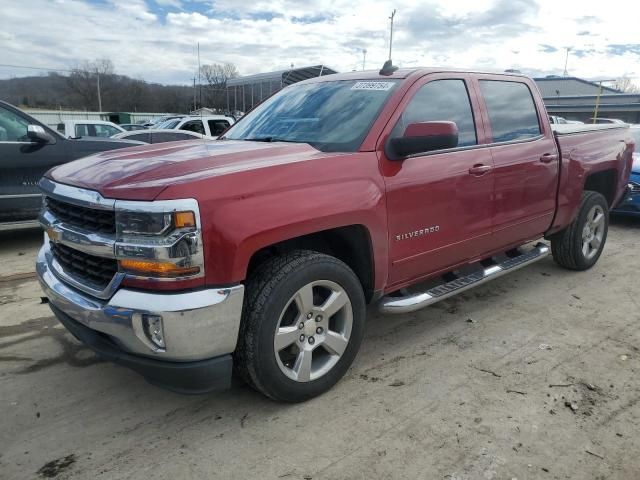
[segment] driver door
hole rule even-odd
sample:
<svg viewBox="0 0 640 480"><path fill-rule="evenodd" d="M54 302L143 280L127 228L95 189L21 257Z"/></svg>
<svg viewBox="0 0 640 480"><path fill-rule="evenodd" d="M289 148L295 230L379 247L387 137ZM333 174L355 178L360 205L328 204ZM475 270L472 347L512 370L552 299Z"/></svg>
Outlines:
<svg viewBox="0 0 640 480"><path fill-rule="evenodd" d="M465 73L453 78L449 75L428 75L412 86L398 107L381 138L383 145L378 147L381 157L381 169L386 186L389 235L389 285L400 287L419 279L470 261L491 248L492 200L494 184L492 155L484 143L484 132L471 80ZM459 146L450 149L416 154L402 160L391 160L384 154L384 144L391 138L402 135L409 124L428 121L454 121L459 128Z"/></svg>

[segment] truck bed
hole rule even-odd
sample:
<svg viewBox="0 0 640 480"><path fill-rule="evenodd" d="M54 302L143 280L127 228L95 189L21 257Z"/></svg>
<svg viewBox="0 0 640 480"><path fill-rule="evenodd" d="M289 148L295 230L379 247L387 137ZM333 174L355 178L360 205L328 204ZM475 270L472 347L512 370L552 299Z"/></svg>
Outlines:
<svg viewBox="0 0 640 480"><path fill-rule="evenodd" d="M611 208L615 207L624 194L631 167L632 159L630 154L625 158L628 145L632 140L628 124L593 124L589 125L575 124L551 125L560 153L560 169L558 193L558 206L553 225L548 234L555 233L571 222L576 215L582 193L585 189L594 188L594 185L589 185L587 179L592 182L601 182L612 187L605 196Z"/></svg>
<svg viewBox="0 0 640 480"><path fill-rule="evenodd" d="M556 136L563 136L604 130L621 129L625 129L629 128L629 124L551 124L551 129L555 132Z"/></svg>

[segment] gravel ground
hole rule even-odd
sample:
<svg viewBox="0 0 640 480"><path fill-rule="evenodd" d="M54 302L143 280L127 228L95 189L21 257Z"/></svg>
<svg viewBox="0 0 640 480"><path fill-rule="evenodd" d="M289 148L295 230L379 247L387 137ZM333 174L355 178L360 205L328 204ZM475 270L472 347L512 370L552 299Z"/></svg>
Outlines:
<svg viewBox="0 0 640 480"><path fill-rule="evenodd" d="M561 270L550 258L420 312L399 316L381 316L371 309L363 348L346 377L329 393L301 405L274 404L241 384L221 393L200 396L182 396L151 386L132 371L100 361L58 325L47 305L42 303L33 265L41 234L37 231L0 234L0 478L185 479L221 478L350 479L416 478L433 479L637 479L640 475L640 338L639 221L615 220L602 258L591 271L578 273Z"/></svg>

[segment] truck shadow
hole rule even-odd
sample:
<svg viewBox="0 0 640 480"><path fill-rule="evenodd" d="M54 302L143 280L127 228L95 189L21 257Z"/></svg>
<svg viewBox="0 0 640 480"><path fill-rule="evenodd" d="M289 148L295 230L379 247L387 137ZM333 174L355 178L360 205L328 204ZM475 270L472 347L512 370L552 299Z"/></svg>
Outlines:
<svg viewBox="0 0 640 480"><path fill-rule="evenodd" d="M610 219L610 225L635 229L640 229L640 217L635 217L631 216L611 214Z"/></svg>

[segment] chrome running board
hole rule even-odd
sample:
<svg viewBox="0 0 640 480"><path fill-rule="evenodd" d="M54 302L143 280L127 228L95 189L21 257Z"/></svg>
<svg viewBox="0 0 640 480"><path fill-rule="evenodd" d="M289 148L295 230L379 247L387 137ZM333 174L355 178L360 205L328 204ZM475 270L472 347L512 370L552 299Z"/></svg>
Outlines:
<svg viewBox="0 0 640 480"><path fill-rule="evenodd" d="M399 297L389 296L383 297L380 302L380 309L382 313L397 314L408 313L418 310L442 300L521 268L542 259L548 255L550 251L549 246L543 243L537 243L533 249L487 267L483 269L432 288L427 291Z"/></svg>

